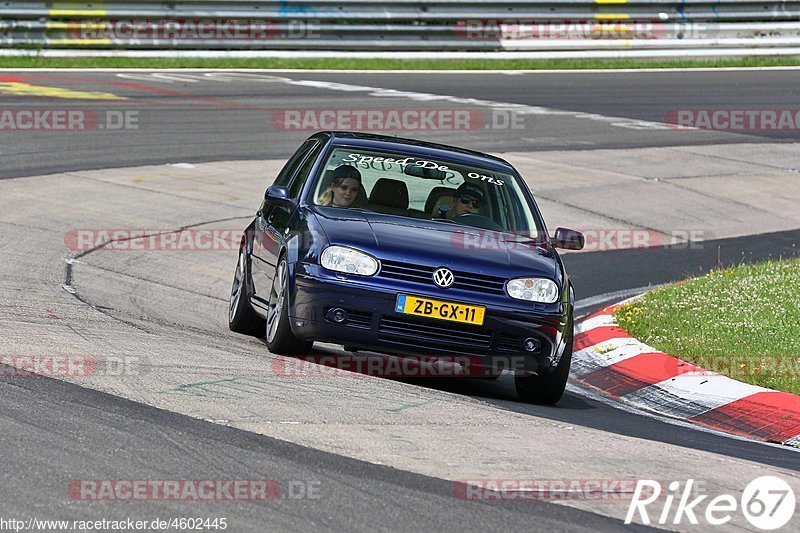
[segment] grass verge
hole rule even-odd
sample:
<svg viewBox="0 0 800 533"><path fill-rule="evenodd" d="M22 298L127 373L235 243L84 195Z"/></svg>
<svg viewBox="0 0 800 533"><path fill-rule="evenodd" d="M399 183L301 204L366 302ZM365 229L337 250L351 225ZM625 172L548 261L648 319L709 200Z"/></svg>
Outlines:
<svg viewBox="0 0 800 533"><path fill-rule="evenodd" d="M0 57L0 68L206 68L273 69L402 70L510 70L579 69L664 68L706 68L741 67L800 66L800 57L755 57L731 59L699 60L638 60L626 59L604 60L576 60L474 59L457 60L399 59L313 59L267 58L239 59L235 58L215 59L185 58L166 59L158 58L105 58L101 57L69 58L25 57Z"/></svg>
<svg viewBox="0 0 800 533"><path fill-rule="evenodd" d="M707 369L741 381L774 389L800 394L800 260L766 262L713 271L708 275L653 291L631 304L617 309L614 315L620 326L641 341L659 350Z"/></svg>

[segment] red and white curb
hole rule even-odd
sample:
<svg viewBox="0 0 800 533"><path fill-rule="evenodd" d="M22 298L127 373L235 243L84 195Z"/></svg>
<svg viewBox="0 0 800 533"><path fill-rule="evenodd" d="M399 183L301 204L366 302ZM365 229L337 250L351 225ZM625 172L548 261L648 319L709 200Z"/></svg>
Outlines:
<svg viewBox="0 0 800 533"><path fill-rule="evenodd" d="M618 305L605 308L576 325L574 352L571 373L574 380L635 407L752 439L800 447L800 396L743 383L665 354L635 339L617 325L612 313Z"/></svg>

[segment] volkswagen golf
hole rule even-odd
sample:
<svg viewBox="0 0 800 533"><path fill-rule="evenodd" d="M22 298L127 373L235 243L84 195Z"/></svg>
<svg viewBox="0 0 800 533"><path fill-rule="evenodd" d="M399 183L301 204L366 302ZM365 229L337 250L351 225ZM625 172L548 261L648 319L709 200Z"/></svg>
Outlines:
<svg viewBox="0 0 800 533"><path fill-rule="evenodd" d="M469 150L422 141L350 132L321 132L309 137L291 157L265 193L256 217L243 233L230 299L229 328L236 332L264 336L271 353L300 356L308 354L316 340L401 357L447 358L462 355L486 378L511 370L520 400L551 405L561 399L568 377L572 353L574 290L556 249L582 249L585 238L575 231L559 227L551 238L532 194L518 172L504 159Z"/></svg>

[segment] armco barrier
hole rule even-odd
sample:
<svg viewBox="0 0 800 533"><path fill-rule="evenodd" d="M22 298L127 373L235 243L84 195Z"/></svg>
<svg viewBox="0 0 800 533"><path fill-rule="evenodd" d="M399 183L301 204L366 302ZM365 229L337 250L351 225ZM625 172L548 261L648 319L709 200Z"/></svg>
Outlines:
<svg viewBox="0 0 800 533"><path fill-rule="evenodd" d="M366 51L534 51L675 50L676 56L689 49L772 48L776 51L800 47L800 1L706 0L606 0L523 1L511 0L483 1L351 0L294 2L255 0L210 1L74 2L0 2L0 47L31 49L197 50Z"/></svg>

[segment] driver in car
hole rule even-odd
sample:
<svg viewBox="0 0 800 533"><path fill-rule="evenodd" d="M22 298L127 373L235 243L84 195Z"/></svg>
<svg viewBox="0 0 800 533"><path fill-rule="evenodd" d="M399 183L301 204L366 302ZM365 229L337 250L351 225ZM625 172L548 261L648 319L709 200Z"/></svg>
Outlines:
<svg viewBox="0 0 800 533"><path fill-rule="evenodd" d="M456 190L453 195L453 208L449 213L447 218L451 219L461 215L477 213L481 208L485 200L485 194L479 186L468 182L463 182Z"/></svg>

